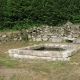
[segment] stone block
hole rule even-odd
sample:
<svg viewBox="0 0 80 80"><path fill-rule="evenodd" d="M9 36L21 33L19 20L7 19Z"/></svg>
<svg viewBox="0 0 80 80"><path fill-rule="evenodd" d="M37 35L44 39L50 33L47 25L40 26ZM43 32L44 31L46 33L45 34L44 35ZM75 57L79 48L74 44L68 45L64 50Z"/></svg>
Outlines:
<svg viewBox="0 0 80 80"><path fill-rule="evenodd" d="M73 42L74 43L80 43L80 38L76 38Z"/></svg>
<svg viewBox="0 0 80 80"><path fill-rule="evenodd" d="M50 38L49 41L52 42L62 42L62 38L54 37L52 38Z"/></svg>
<svg viewBox="0 0 80 80"><path fill-rule="evenodd" d="M42 38L36 38L36 41L42 41Z"/></svg>
<svg viewBox="0 0 80 80"><path fill-rule="evenodd" d="M2 34L3 39L4 38L8 36L6 34Z"/></svg>

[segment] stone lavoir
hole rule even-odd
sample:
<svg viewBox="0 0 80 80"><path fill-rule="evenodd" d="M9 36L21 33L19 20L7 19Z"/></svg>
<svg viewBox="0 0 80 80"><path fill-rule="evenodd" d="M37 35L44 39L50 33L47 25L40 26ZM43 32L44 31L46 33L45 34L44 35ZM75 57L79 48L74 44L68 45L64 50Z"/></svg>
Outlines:
<svg viewBox="0 0 80 80"><path fill-rule="evenodd" d="M60 44L58 43L59 44L49 43L47 44L42 44L31 46L21 48L13 49L8 50L9 56L14 58L27 59L41 59L52 60L53 61L58 60L69 61L71 56L77 52L80 48L79 45L75 45L75 48L73 43L73 45Z"/></svg>

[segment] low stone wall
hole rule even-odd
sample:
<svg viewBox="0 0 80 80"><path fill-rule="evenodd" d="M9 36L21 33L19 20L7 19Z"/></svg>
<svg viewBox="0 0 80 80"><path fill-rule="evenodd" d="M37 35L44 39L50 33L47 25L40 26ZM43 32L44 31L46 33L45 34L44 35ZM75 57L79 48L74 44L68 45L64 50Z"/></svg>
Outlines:
<svg viewBox="0 0 80 80"><path fill-rule="evenodd" d="M0 42L5 42L12 41L16 42L14 41L18 41L22 40L21 33L20 32L8 33L2 33L4 32L0 33Z"/></svg>
<svg viewBox="0 0 80 80"><path fill-rule="evenodd" d="M14 33L6 34L8 33L0 33L0 42L12 41L16 42L14 41L18 41L22 40L22 36L27 37L28 37L28 40L31 41L44 41L57 42L61 42L65 40L65 38L66 36L66 39L70 39L71 40L75 38L79 38L80 36L80 27L79 26L77 27L73 27L75 26L71 23L69 22L67 23L61 27L54 27L46 25L40 26L42 27L35 27L28 29L22 29L21 31Z"/></svg>
<svg viewBox="0 0 80 80"><path fill-rule="evenodd" d="M26 30L28 34L29 41L44 41L57 42L61 42L65 40L65 37L67 37L67 39L71 39L71 40L75 38L79 38L80 36L80 27L78 26L74 26L71 22L67 22L66 24L60 27L54 27L46 25L44 25L40 27L34 27L30 29L28 29Z"/></svg>

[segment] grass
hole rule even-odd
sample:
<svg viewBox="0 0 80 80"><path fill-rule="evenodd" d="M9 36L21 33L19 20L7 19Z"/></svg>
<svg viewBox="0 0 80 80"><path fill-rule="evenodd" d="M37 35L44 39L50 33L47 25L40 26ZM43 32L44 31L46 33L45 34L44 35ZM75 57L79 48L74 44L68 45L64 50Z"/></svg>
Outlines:
<svg viewBox="0 0 80 80"><path fill-rule="evenodd" d="M19 30L7 29L2 29L4 30L0 30L0 32L17 32Z"/></svg>
<svg viewBox="0 0 80 80"><path fill-rule="evenodd" d="M79 51L74 55L72 56L70 61L55 61L39 60L41 59L36 60L32 59L34 60L25 59L27 60L22 59L24 60L18 59L10 58L8 54L9 53L3 53L5 52L9 49L17 48L22 47L23 47L36 44L45 43L43 42L28 42L24 43L23 41L21 42L14 42L16 43L12 42L2 43L0 46L0 80L80 80L80 56L79 58L80 54L80 51Z"/></svg>
<svg viewBox="0 0 80 80"><path fill-rule="evenodd" d="M17 62L12 60L13 61L9 60L6 60L8 61L0 61L0 65L6 66L9 67L17 66L18 63Z"/></svg>

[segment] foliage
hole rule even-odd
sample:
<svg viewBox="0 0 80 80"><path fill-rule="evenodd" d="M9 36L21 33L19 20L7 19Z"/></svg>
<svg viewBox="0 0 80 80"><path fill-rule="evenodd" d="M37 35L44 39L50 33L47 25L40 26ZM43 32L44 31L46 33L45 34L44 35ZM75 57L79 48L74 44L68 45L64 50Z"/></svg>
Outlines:
<svg viewBox="0 0 80 80"><path fill-rule="evenodd" d="M67 44L68 43L72 43L73 41L66 39Z"/></svg>
<svg viewBox="0 0 80 80"><path fill-rule="evenodd" d="M34 0L0 0L0 28L1 30L5 28L14 29L16 29L29 28L35 24L45 24L54 26L55 25L60 25L66 22L66 21L70 21L74 23L80 23L80 0L40 0L42 1Z"/></svg>

